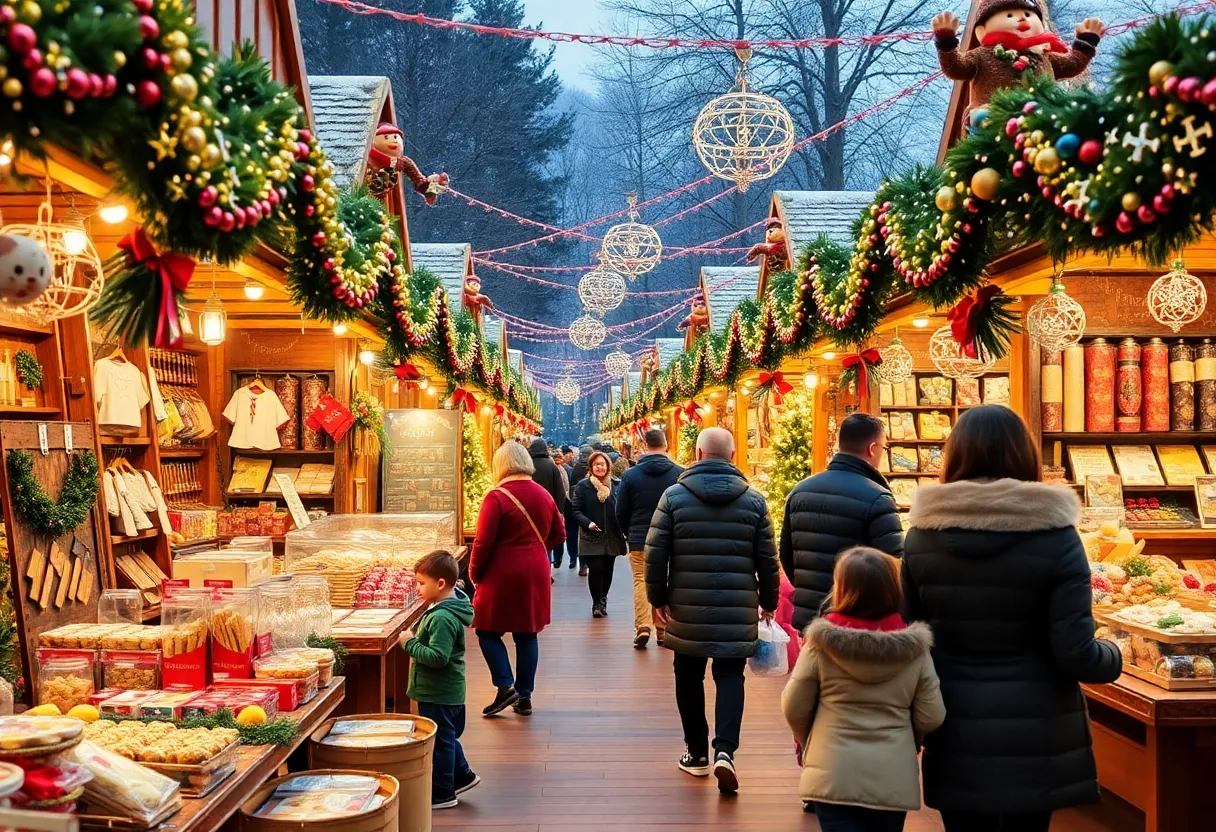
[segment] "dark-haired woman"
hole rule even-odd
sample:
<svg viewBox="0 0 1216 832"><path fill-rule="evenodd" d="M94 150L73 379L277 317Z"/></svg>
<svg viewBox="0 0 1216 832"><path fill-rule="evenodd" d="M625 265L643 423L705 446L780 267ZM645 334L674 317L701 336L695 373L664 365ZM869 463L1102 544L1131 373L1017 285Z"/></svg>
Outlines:
<svg viewBox="0 0 1216 832"><path fill-rule="evenodd" d="M963 413L946 443L941 484L923 485L914 495L902 569L907 616L930 624L935 636L933 655L948 715L942 727L928 737L922 761L925 803L941 811L946 832L1047 832L1053 810L1098 800L1099 794L1087 714L1079 683L1109 683L1120 676L1121 655L1114 643L1094 640L1089 569L1076 528L1080 507L1076 494L1066 487L1042 484L1039 451L1021 418L1005 406L985 405Z"/></svg>
<svg viewBox="0 0 1216 832"><path fill-rule="evenodd" d="M620 482L611 476L611 462L607 454L597 450L589 458L586 478L575 485L573 492L573 515L579 526L579 556L590 569L589 588L593 603L592 614L595 619L607 616L606 600L612 581L615 559L625 552L625 541L616 519L616 492Z"/></svg>

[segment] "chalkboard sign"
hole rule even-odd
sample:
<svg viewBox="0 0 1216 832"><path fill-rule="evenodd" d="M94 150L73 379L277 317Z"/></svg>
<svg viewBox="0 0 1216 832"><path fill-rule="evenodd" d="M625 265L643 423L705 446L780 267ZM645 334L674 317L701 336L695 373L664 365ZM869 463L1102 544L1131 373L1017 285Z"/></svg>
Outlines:
<svg viewBox="0 0 1216 832"><path fill-rule="evenodd" d="M384 414L387 442L382 451L383 481L381 510L386 513L399 514L454 511L459 513L461 508L461 461L462 413L458 410L424 409L389 410Z"/></svg>

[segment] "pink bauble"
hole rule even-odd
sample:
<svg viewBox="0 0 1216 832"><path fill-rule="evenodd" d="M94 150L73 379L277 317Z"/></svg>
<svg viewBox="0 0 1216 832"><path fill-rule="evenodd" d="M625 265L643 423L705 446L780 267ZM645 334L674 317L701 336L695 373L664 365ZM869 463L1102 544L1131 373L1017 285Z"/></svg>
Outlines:
<svg viewBox="0 0 1216 832"><path fill-rule="evenodd" d="M1116 230L1124 234L1131 233L1135 228L1135 221L1131 215L1126 212L1120 212L1116 219L1115 224Z"/></svg>
<svg viewBox="0 0 1216 832"><path fill-rule="evenodd" d="M209 207L214 206L218 197L218 190L213 186L208 186L200 192L198 199L198 204L203 207Z"/></svg>
<svg viewBox="0 0 1216 832"><path fill-rule="evenodd" d="M1148 224L1154 222L1157 218L1156 212L1146 204L1142 204L1137 211L1137 218L1143 223Z"/></svg>
<svg viewBox="0 0 1216 832"><path fill-rule="evenodd" d="M149 15L144 14L139 19L139 29L141 37L145 40L152 40L158 37L160 30L157 20Z"/></svg>
<svg viewBox="0 0 1216 832"><path fill-rule="evenodd" d="M34 48L37 42L37 36L33 28L23 23L15 23L10 27L7 39L9 47L18 53L23 54Z"/></svg>
<svg viewBox="0 0 1216 832"><path fill-rule="evenodd" d="M158 85L154 81L146 80L139 83L136 87L135 97L139 104L145 107L152 107L158 104L161 99L161 91Z"/></svg>
<svg viewBox="0 0 1216 832"><path fill-rule="evenodd" d="M1178 97L1185 102L1189 102L1193 100L1201 88L1202 83L1200 79L1196 77L1187 77L1179 82L1177 89Z"/></svg>
<svg viewBox="0 0 1216 832"><path fill-rule="evenodd" d="M1205 84L1202 89L1200 95L1200 99L1205 105L1210 106L1216 105L1216 79L1212 79Z"/></svg>
<svg viewBox="0 0 1216 832"><path fill-rule="evenodd" d="M1167 94L1171 95L1175 93L1180 82L1180 79L1176 76L1170 75L1165 81L1163 85L1163 91Z"/></svg>
<svg viewBox="0 0 1216 832"><path fill-rule="evenodd" d="M71 99L77 100L82 99L89 94L90 86L90 81L88 73L78 68L71 68L66 73L66 79L67 83L66 92L67 96Z"/></svg>
<svg viewBox="0 0 1216 832"><path fill-rule="evenodd" d="M133 4L139 12L146 14L150 12L153 7L153 0L133 0Z"/></svg>
<svg viewBox="0 0 1216 832"><path fill-rule="evenodd" d="M1176 188L1170 183L1165 183L1160 190L1160 194L1168 200L1173 200L1176 195Z"/></svg>
<svg viewBox="0 0 1216 832"><path fill-rule="evenodd" d="M221 221L219 226L221 230L226 233L233 231L236 224L235 216L229 212L223 212Z"/></svg>
<svg viewBox="0 0 1216 832"><path fill-rule="evenodd" d="M1024 176L1028 172L1029 167L1025 161L1018 160L1013 163L1012 172L1013 176L1020 178Z"/></svg>
<svg viewBox="0 0 1216 832"><path fill-rule="evenodd" d="M223 219L223 210L218 206L212 205L207 211L204 217L204 222L210 226L219 226Z"/></svg>
<svg viewBox="0 0 1216 832"><path fill-rule="evenodd" d="M57 81L54 72L48 68L43 67L33 72L30 78L30 88L32 93L37 97L47 97L53 94L57 86Z"/></svg>
<svg viewBox="0 0 1216 832"><path fill-rule="evenodd" d="M298 131L298 135L301 140L305 142L311 142L312 138L311 131L308 129L301 129Z"/></svg>
<svg viewBox="0 0 1216 832"><path fill-rule="evenodd" d="M0 6L0 22L5 24L12 23L16 18L16 12L14 7L10 6Z"/></svg>
<svg viewBox="0 0 1216 832"><path fill-rule="evenodd" d="M89 74L89 96L97 98L104 96L105 86L105 82L101 75L94 73Z"/></svg>
<svg viewBox="0 0 1216 832"><path fill-rule="evenodd" d="M160 54L154 49L150 47L144 47L140 53L140 58L144 68L150 70L157 69L160 65Z"/></svg>
<svg viewBox="0 0 1216 832"><path fill-rule="evenodd" d="M311 192L315 187L315 181L313 176L309 174L305 174L301 180L301 187L304 192Z"/></svg>
<svg viewBox="0 0 1216 832"><path fill-rule="evenodd" d="M1159 214L1163 214L1168 213L1172 207L1172 201L1159 194L1153 197L1153 209Z"/></svg>
<svg viewBox="0 0 1216 832"><path fill-rule="evenodd" d="M43 64L43 56L40 50L35 48L28 51L23 57L22 64L25 69L32 71L36 69Z"/></svg>
<svg viewBox="0 0 1216 832"><path fill-rule="evenodd" d="M1103 153L1103 146L1098 140L1088 140L1082 143L1078 153L1078 157L1079 161L1086 165L1095 165L1102 159Z"/></svg>
<svg viewBox="0 0 1216 832"><path fill-rule="evenodd" d="M1020 120L1016 117L1012 117L1007 120L1005 127L1005 132L1007 136L1011 138L1017 134L1020 128Z"/></svg>

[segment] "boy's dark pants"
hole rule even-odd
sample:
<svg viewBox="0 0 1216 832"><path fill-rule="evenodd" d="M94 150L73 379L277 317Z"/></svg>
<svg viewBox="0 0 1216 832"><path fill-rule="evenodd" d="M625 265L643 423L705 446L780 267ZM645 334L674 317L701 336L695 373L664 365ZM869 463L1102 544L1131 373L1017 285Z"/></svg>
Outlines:
<svg viewBox="0 0 1216 832"><path fill-rule="evenodd" d="M437 727L434 743L433 762L432 803L444 802L455 797L456 783L471 779L472 772L465 757L459 738L464 733L466 705L446 705L418 702L418 714L435 722Z"/></svg>

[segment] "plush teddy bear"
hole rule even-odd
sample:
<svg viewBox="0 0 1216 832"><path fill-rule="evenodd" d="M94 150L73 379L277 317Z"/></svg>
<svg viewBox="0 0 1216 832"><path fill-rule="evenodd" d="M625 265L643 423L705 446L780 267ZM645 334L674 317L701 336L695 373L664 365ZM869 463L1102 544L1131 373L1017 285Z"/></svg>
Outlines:
<svg viewBox="0 0 1216 832"><path fill-rule="evenodd" d="M384 198L397 184L400 173L405 173L415 191L423 196L427 205L434 205L439 194L444 192L449 182L446 172L425 176L414 161L403 154L404 142L402 131L390 122L382 122L377 129L369 155L365 180L370 192L379 198Z"/></svg>
<svg viewBox="0 0 1216 832"><path fill-rule="evenodd" d="M685 332L684 350L690 351L697 338L709 329L709 312L704 296L699 293L693 299L689 316L677 325L677 330Z"/></svg>
<svg viewBox="0 0 1216 832"><path fill-rule="evenodd" d="M462 293L462 304L473 318L475 322L480 323L481 314L483 309L492 311L493 307L489 297L480 293L481 285L480 279L475 275L469 275L464 278Z"/></svg>
<svg viewBox="0 0 1216 832"><path fill-rule="evenodd" d="M766 223L766 229L765 242L753 246L748 253L747 262L752 263L764 256L769 274L786 270L789 266L785 232L781 220L775 217L770 217Z"/></svg>
<svg viewBox="0 0 1216 832"><path fill-rule="evenodd" d="M1038 0L982 0L977 13L971 47L962 52L957 34L959 19L951 12L942 12L932 20L941 71L950 79L970 82L969 110L973 112L984 110L992 95L999 90L1016 86L1021 83L1024 71L1056 79L1072 78L1083 73L1095 55L1097 46L1104 31L1104 24L1096 18L1086 19L1076 27L1076 37L1070 47L1065 45L1057 35L1046 28L1043 9Z"/></svg>
<svg viewBox="0 0 1216 832"><path fill-rule="evenodd" d="M654 377L659 369L659 362L657 346L653 346L639 356L639 367L642 373L642 381L644 382Z"/></svg>

